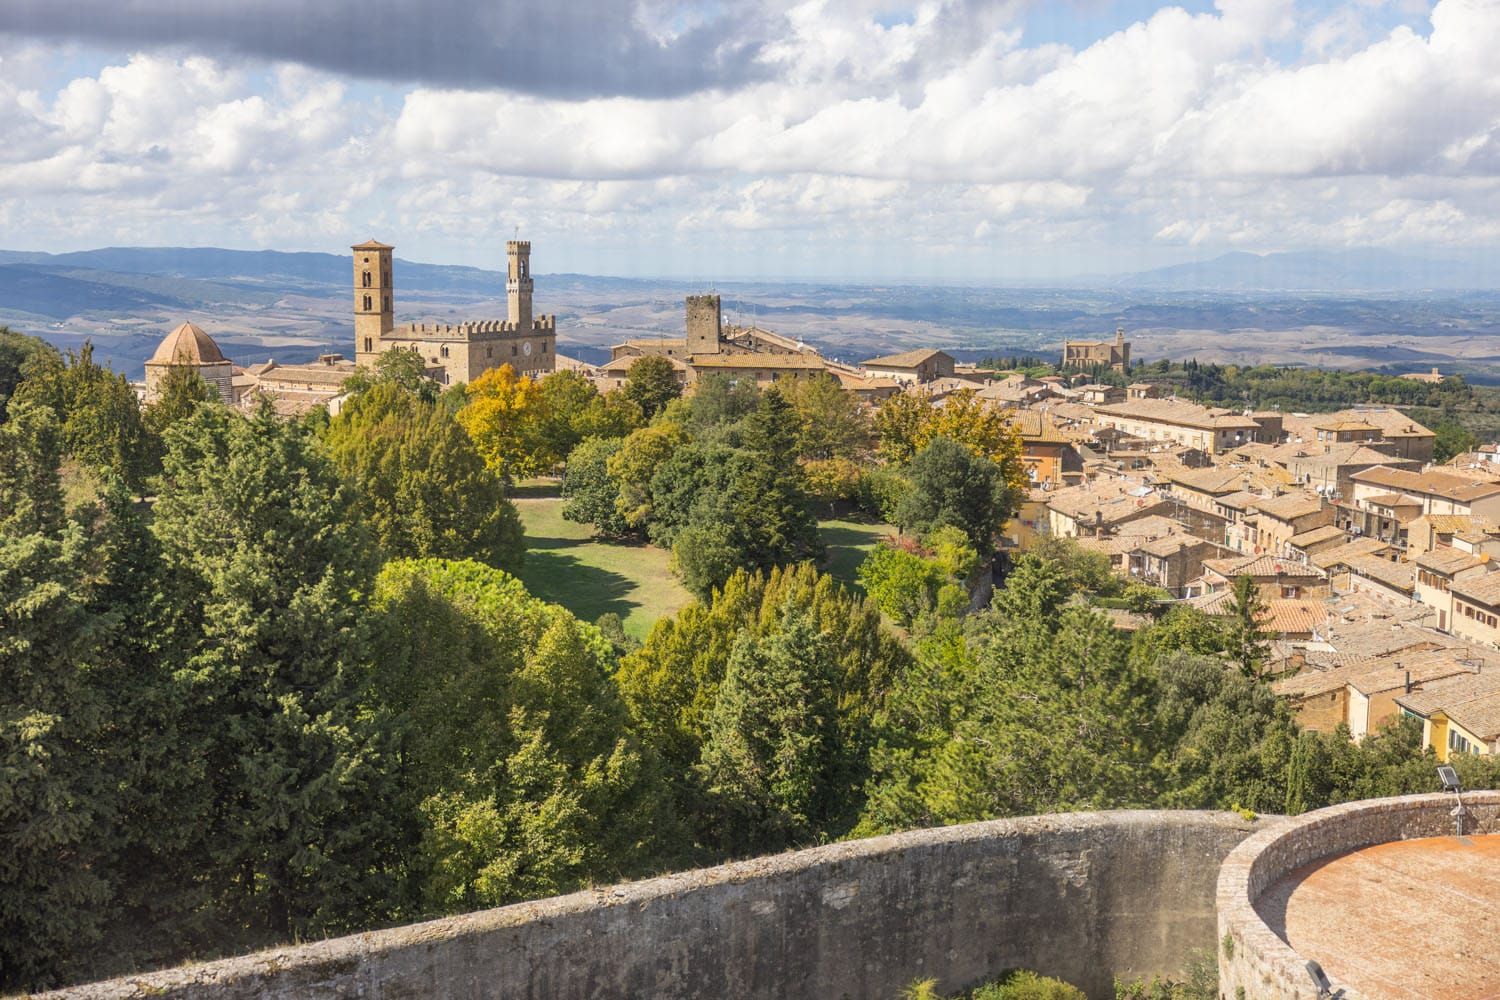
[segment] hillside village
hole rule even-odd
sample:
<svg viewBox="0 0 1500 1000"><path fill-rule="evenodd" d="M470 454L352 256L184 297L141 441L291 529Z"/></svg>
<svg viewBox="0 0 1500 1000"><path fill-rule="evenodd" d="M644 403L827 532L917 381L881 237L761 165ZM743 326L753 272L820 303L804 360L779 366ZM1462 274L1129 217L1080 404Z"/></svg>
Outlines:
<svg viewBox="0 0 1500 1000"><path fill-rule="evenodd" d="M1106 556L1119 576L1162 589L1169 599L1214 614L1225 614L1235 581L1249 576L1263 600L1261 629L1275 641L1267 670L1307 727L1328 731L1343 723L1356 740L1401 713L1422 720L1425 742L1444 760L1450 751L1500 752L1500 671L1494 664L1500 633L1500 451L1490 448L1434 465L1434 433L1394 408L1374 406L1315 414L1213 408L1173 396L1147 380L1121 387L1094 381L1100 370L1126 371L1131 351L1121 329L1112 341L1068 342L1059 374L1035 378L962 364L940 349L918 349L853 365L827 360L812 346L759 327L725 325L718 295L687 296L682 338L633 339L614 345L610 361L594 367L571 358L551 316L533 320L529 242L509 242L508 319L452 324L394 323L392 247L374 240L353 247L357 352L364 363L390 349L416 350L433 380L451 386L504 364L540 380L554 371L579 371L602 392L620 389L641 357L664 358L684 392L710 373L764 385L825 374L870 408L901 394L920 396L939 408L959 392L1005 414L1018 432L1031 489L1004 530L999 566L1046 537L1067 538ZM310 364L232 366L205 332L187 323L164 338L141 389L148 401L172 365L194 366L230 405L251 409L265 399L287 416L324 405L336 414L357 364L334 354ZM1116 611L1116 622L1129 629L1136 616ZM1409 376L1426 382L1443 378L1436 371Z"/></svg>

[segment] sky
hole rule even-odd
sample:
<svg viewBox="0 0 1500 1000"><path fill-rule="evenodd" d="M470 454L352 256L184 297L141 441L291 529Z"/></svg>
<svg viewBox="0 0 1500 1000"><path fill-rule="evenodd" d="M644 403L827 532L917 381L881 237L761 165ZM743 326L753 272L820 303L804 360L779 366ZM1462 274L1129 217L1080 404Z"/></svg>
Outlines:
<svg viewBox="0 0 1500 1000"><path fill-rule="evenodd" d="M2 0L0 21L0 248L59 252L114 244L340 251L371 236L396 245L400 258L498 268L514 234L532 240L534 271L714 279L781 278L989 282L1128 272L1227 252L1372 248L1500 260L1500 0L1223 0L1167 5L1140 0L693 0Z"/></svg>

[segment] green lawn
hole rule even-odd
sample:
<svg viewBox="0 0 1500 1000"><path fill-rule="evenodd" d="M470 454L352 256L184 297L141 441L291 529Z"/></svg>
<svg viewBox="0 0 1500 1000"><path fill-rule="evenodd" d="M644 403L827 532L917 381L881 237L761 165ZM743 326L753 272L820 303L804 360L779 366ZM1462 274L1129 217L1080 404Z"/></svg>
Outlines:
<svg viewBox="0 0 1500 1000"><path fill-rule="evenodd" d="M607 612L619 614L629 635L643 639L657 619L674 614L693 599L669 571L669 553L653 546L595 541L591 527L567 521L561 517L561 499L521 496L514 499L524 527L528 546L520 578L532 595L568 608L579 618L591 622Z"/></svg>
<svg viewBox="0 0 1500 1000"><path fill-rule="evenodd" d="M818 525L828 550L823 570L843 583L857 589L862 590L855 576L858 567L868 553L881 539L894 534L892 525L881 523L869 523L841 520L821 520Z"/></svg>
<svg viewBox="0 0 1500 1000"><path fill-rule="evenodd" d="M595 541L590 526L572 523L561 518L562 500L547 495L549 483L530 483L512 493L525 529L528 548L520 577L531 594L567 608L580 618L591 622L609 611L619 614L629 635L643 639L657 619L672 615L693 600L669 570L669 553L654 546ZM893 529L889 525L825 519L819 526L829 554L823 569L845 584L859 588L854 573L867 552Z"/></svg>

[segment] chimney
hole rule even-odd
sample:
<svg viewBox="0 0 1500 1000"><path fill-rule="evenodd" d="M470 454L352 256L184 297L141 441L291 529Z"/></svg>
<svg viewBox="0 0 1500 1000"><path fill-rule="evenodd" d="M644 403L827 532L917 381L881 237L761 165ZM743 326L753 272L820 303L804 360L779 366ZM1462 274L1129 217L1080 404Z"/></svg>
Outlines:
<svg viewBox="0 0 1500 1000"><path fill-rule="evenodd" d="M1404 689L1406 694L1410 694L1412 691L1411 671L1406 669L1405 674Z"/></svg>

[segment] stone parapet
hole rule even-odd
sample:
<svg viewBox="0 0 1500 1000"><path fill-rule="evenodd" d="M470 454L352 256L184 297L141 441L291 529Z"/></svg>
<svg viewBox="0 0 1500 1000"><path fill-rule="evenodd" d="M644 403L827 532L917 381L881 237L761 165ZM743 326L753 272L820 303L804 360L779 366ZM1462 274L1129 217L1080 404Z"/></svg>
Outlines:
<svg viewBox="0 0 1500 1000"><path fill-rule="evenodd" d="M964 989L1021 966L1067 979L1099 998L1113 997L1113 978L1179 973L1196 949L1213 947L1215 875L1223 858L1257 826L1230 813L1141 811L1064 814L972 824L841 843L416 924L68 989L48 996L84 1000L136 997L197 998L556 998L889 998L916 979L934 977L946 993Z"/></svg>

